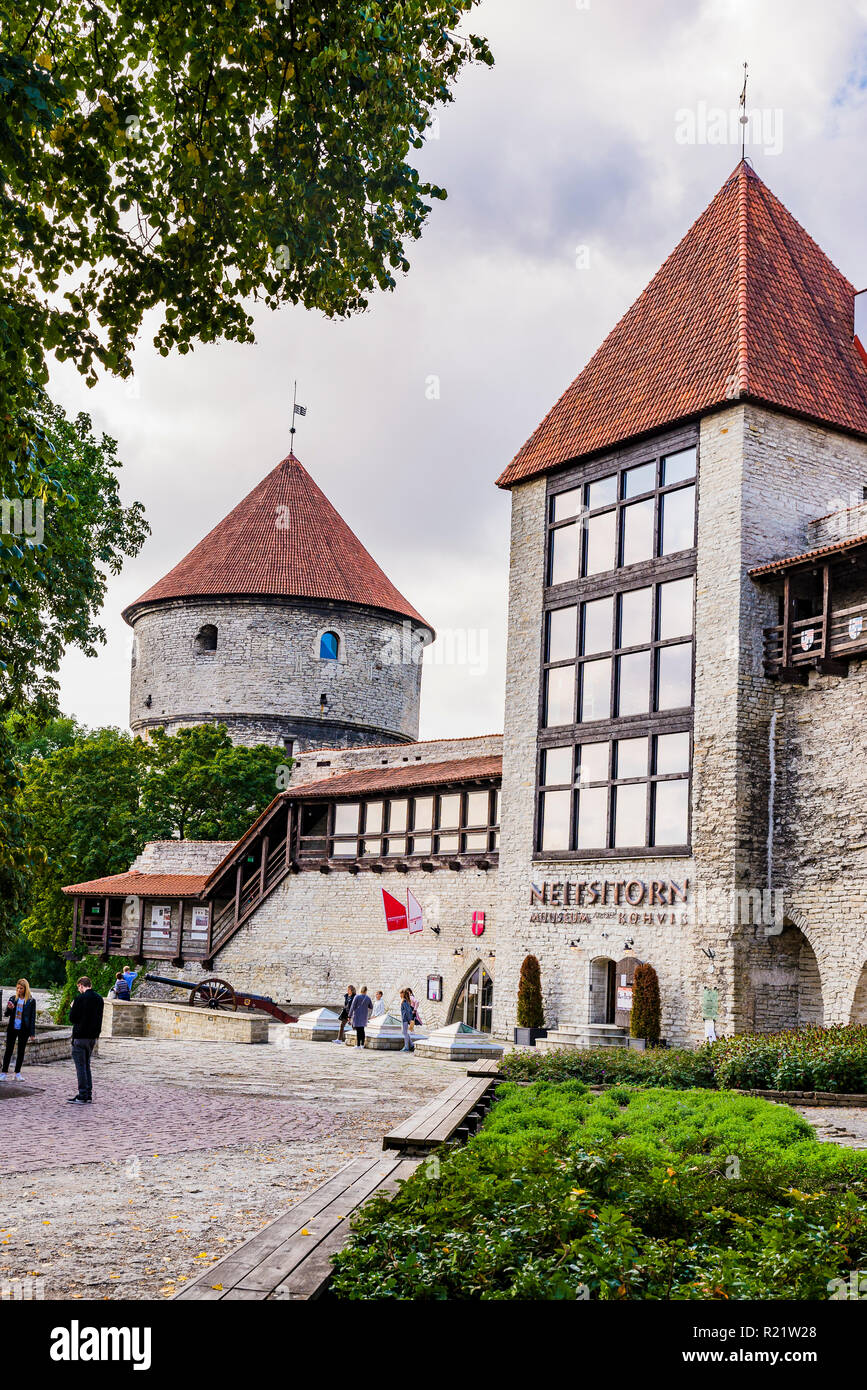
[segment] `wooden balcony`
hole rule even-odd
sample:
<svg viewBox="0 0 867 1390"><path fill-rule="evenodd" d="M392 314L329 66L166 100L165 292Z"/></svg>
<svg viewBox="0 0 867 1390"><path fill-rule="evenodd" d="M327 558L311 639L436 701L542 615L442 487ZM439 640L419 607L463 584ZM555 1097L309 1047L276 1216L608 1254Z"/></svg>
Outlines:
<svg viewBox="0 0 867 1390"><path fill-rule="evenodd" d="M806 682L809 670L814 669L826 674L846 675L849 659L867 655L867 601L853 606L838 608L830 606L827 611L828 617L819 614L764 629L764 664L766 675L786 681Z"/></svg>

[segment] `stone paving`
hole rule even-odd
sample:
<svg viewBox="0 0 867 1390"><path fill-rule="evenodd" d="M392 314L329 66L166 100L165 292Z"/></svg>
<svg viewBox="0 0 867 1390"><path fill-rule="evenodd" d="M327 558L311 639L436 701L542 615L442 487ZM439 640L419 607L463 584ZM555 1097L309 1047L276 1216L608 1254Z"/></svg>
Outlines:
<svg viewBox="0 0 867 1390"><path fill-rule="evenodd" d="M286 1042L278 1024L271 1029L272 1044L255 1046L103 1039L94 1065L94 1104L88 1107L67 1106L64 1099L76 1091L72 1062L23 1069L23 1086L1 1084L4 1145L0 1156L0 1284L30 1276L43 1278L45 1298L168 1298L189 1277L245 1239L352 1158L380 1150L382 1133L464 1073L460 1065L320 1043Z"/></svg>
<svg viewBox="0 0 867 1390"><path fill-rule="evenodd" d="M797 1111L815 1128L817 1139L859 1149L867 1148L867 1109L856 1107L833 1107L797 1106Z"/></svg>

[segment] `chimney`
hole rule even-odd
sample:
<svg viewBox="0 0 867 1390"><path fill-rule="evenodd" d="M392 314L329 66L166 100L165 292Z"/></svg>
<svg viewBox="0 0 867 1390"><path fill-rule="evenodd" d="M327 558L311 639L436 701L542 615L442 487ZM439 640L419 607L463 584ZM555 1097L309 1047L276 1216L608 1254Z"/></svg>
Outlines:
<svg viewBox="0 0 867 1390"><path fill-rule="evenodd" d="M854 342L863 360L867 366L867 289L855 294L854 299Z"/></svg>

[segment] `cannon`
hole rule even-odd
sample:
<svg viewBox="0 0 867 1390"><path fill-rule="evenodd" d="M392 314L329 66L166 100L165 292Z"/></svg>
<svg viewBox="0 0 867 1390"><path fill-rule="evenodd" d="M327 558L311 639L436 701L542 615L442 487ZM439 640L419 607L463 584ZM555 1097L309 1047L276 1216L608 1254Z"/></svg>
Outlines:
<svg viewBox="0 0 867 1390"><path fill-rule="evenodd" d="M264 1011L282 1023L292 1023L297 1021L297 1016L291 1015L275 1003L271 997L236 990L225 980L215 977L209 977L197 982L170 978L148 973L144 977L147 981L190 991L189 1005L215 1010L237 1011L238 1007Z"/></svg>

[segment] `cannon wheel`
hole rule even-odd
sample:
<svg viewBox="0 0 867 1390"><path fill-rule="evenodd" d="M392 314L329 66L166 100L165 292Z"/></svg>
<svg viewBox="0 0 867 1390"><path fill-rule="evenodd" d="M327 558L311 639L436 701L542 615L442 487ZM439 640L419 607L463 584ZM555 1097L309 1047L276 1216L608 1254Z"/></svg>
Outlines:
<svg viewBox="0 0 867 1390"><path fill-rule="evenodd" d="M211 1009L236 1011L238 1006L234 990L227 982L216 977L209 977L200 982L192 989L190 997L190 1005Z"/></svg>

